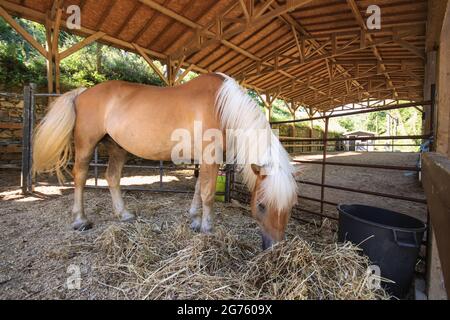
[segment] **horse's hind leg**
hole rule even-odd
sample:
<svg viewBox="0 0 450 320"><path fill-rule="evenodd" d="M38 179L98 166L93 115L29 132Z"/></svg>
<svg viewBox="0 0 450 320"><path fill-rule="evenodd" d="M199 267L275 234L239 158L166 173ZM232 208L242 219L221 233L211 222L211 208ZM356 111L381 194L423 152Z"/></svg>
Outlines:
<svg viewBox="0 0 450 320"><path fill-rule="evenodd" d="M72 225L73 229L83 231L91 228L92 224L87 218L84 211L83 200L84 189L88 173L89 165L95 145L85 144L79 143L75 138L75 161L73 169L74 185L74 203L73 207L72 212L75 217L75 219Z"/></svg>
<svg viewBox="0 0 450 320"><path fill-rule="evenodd" d="M135 215L129 212L126 208L121 194L120 185L120 181L123 167L126 161L127 155L127 151L122 148L115 142L109 137L105 139L105 145L107 148L109 156L109 160L107 169L105 174L109 187L112 198L113 206L114 213L121 218L122 221L130 221L135 219Z"/></svg>
<svg viewBox="0 0 450 320"><path fill-rule="evenodd" d="M201 212L198 212L201 210L202 204L201 193L200 178L197 178L194 196L192 200L191 205L189 212L189 216L192 220L191 224L191 228L195 231L200 231L202 221L201 216Z"/></svg>

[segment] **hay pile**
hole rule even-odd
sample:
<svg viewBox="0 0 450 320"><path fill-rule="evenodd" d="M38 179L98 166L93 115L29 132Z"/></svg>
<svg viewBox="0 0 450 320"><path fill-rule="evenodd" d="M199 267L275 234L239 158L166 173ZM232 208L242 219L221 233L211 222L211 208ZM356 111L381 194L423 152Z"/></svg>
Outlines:
<svg viewBox="0 0 450 320"><path fill-rule="evenodd" d="M242 219L251 219L240 215L240 222L232 228L218 226L213 235L198 234L190 231L186 217L167 222L149 219L141 219L133 224L115 224L107 228L97 239L93 245L97 256L95 268L102 285L112 288L117 292L117 298L138 299L387 299L387 294L382 290L372 290L366 285L369 277L366 271L369 261L358 253L358 249L350 244L337 245L329 238L324 240L321 230L311 226L291 224L288 234L288 240L275 246L272 250L261 252L257 235Z"/></svg>

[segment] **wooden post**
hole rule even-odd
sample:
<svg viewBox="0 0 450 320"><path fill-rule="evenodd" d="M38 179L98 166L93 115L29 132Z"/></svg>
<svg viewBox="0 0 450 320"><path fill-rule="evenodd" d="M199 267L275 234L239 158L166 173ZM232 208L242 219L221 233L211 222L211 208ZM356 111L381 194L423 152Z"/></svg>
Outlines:
<svg viewBox="0 0 450 320"><path fill-rule="evenodd" d="M167 72L166 76L168 81L168 86L172 87L174 83L173 74L173 62L171 57L169 56L167 60Z"/></svg>
<svg viewBox="0 0 450 320"><path fill-rule="evenodd" d="M272 117L272 104L273 102L269 94L267 92L265 96L266 115L267 121L270 122Z"/></svg>
<svg viewBox="0 0 450 320"><path fill-rule="evenodd" d="M439 86L437 90L438 92L437 122L438 125L436 129L437 134L436 137L436 151L450 158L450 94L449 90L450 76L450 41L449 37L450 31L450 1L447 5L446 12L440 37L439 58L439 69L438 82Z"/></svg>
<svg viewBox="0 0 450 320"><path fill-rule="evenodd" d="M425 67L424 90L423 92L425 101L430 101L432 97L431 96L431 90L432 86L436 84L436 73L437 53L435 50L427 53L427 59ZM423 134L428 134L431 130L431 121L432 123L431 114L431 110L430 106L424 106L424 111L423 115L422 128Z"/></svg>
<svg viewBox="0 0 450 320"><path fill-rule="evenodd" d="M309 137L310 139L314 138L314 122L312 119L310 122L310 128ZM314 115L313 111L312 113L312 108L310 108L309 113L307 109L307 112L310 118L312 118ZM310 142L309 152L313 152L312 142Z"/></svg>
<svg viewBox="0 0 450 320"><path fill-rule="evenodd" d="M53 60L55 68L54 73L55 71L55 92L60 94L60 68L59 45L59 41L60 29L62 17L62 7L61 9L62 2L58 2L56 12L54 13L55 17L54 16L55 20L53 28L52 37L52 50Z"/></svg>
<svg viewBox="0 0 450 320"><path fill-rule="evenodd" d="M323 150L322 163L321 184L321 201L320 212L324 214L324 206L325 190L324 183L325 185L326 167L327 150L328 142L328 135L329 121L329 117L325 118L325 127L323 139Z"/></svg>
<svg viewBox="0 0 450 320"><path fill-rule="evenodd" d="M289 103L286 103L286 105L292 116L292 120L296 121L296 112L297 108L294 103L293 100L289 106ZM296 123L294 122L292 123L291 124L291 137L294 138L296 137ZM291 153L294 153L295 151L295 147L290 147L289 149Z"/></svg>
<svg viewBox="0 0 450 320"><path fill-rule="evenodd" d="M291 130L292 130L291 132L291 136L292 138L296 138L296 123L292 123ZM292 119L295 120L296 120L295 110L294 112L293 110L292 115ZM292 147L291 152L294 153L295 153L295 147Z"/></svg>
<svg viewBox="0 0 450 320"><path fill-rule="evenodd" d="M51 23L48 19L45 24L46 34L46 47L47 53L46 57L47 63L47 75L48 89L48 93L54 93L54 66L52 42L52 34Z"/></svg>
<svg viewBox="0 0 450 320"><path fill-rule="evenodd" d="M33 191L32 184L32 135L34 123L34 92L36 87L35 84L30 84L29 86L25 86L24 91L23 123L22 151L21 179L21 188L23 194L28 194Z"/></svg>
<svg viewBox="0 0 450 320"><path fill-rule="evenodd" d="M160 160L159 165L159 172L160 178L159 185L160 189L163 189L163 181L164 171L163 166L164 164L162 160Z"/></svg>
<svg viewBox="0 0 450 320"><path fill-rule="evenodd" d="M230 164L226 164L225 167L226 176L225 185L225 202L227 203L231 202L231 181L232 169L232 165Z"/></svg>

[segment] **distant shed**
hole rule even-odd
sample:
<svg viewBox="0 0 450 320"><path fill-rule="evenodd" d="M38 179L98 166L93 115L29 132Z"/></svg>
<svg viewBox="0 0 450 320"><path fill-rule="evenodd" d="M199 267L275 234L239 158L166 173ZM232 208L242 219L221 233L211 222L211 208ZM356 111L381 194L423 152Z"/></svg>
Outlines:
<svg viewBox="0 0 450 320"><path fill-rule="evenodd" d="M366 139L368 138L372 138L376 136L376 134L372 132L366 131L354 131L343 134L343 137L355 139L356 140L349 140L344 143L346 151L365 151L367 152L374 151L374 139Z"/></svg>

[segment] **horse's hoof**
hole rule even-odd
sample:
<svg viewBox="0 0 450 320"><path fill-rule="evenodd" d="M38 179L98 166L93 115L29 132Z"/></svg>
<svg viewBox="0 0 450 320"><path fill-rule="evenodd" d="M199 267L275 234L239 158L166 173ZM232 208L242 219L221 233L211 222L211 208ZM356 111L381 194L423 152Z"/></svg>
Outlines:
<svg viewBox="0 0 450 320"><path fill-rule="evenodd" d="M121 219L122 222L131 222L135 220L136 220L136 215L129 212L124 212L126 213L122 214Z"/></svg>
<svg viewBox="0 0 450 320"><path fill-rule="evenodd" d="M198 221L194 221L196 220L192 221L191 225L190 226L193 231L198 232L200 231L201 227L201 223Z"/></svg>
<svg viewBox="0 0 450 320"><path fill-rule="evenodd" d="M214 232L213 227L209 226L205 227L203 225L200 229L200 232L204 234L210 235Z"/></svg>
<svg viewBox="0 0 450 320"><path fill-rule="evenodd" d="M89 221L87 220L79 219L72 223L72 228L77 231L85 231L91 229L93 224Z"/></svg>

